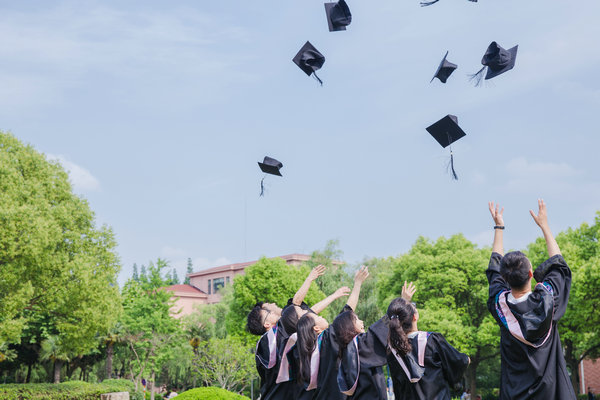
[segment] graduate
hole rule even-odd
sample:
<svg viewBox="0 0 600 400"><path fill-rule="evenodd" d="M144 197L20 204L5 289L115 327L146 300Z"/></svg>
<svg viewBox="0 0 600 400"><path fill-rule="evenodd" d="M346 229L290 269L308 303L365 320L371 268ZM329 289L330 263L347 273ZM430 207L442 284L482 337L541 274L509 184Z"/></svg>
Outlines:
<svg viewBox="0 0 600 400"><path fill-rule="evenodd" d="M342 394L338 388L337 377L340 349L339 342L347 343L364 328L361 321L354 317L353 311L356 307L362 284L368 276L368 268L362 267L355 275L353 288L347 303L339 315L330 326L327 320L317 315L310 313L305 314L298 322L297 329L297 343L288 349L287 358L293 366L290 371L300 389L296 398L304 400L309 399L330 400L345 399L346 395ZM286 370L281 372L286 375Z"/></svg>
<svg viewBox="0 0 600 400"><path fill-rule="evenodd" d="M370 326L366 333L362 322L354 312L355 306L351 309L343 312L333 321L333 327L337 333L337 343L339 347L340 366L337 375L338 389L351 400L387 400L387 393L386 380L382 368L386 363L388 327L387 317L385 316Z"/></svg>
<svg viewBox="0 0 600 400"><path fill-rule="evenodd" d="M541 230L546 242L549 258L532 272L531 262L523 253L516 251L503 255L504 209L490 201L489 209L495 224L495 232L491 259L486 273L489 284L488 309L500 327L501 333L501 367L500 400L538 399L551 400L557 399L564 400L577 399L569 378L557 327L559 320L565 313L569 297L571 281L571 271L561 254L559 247L549 227L545 202L541 198L538 202L539 211L537 215L530 209L530 214ZM531 289L532 277L537 281L535 288Z"/></svg>
<svg viewBox="0 0 600 400"><path fill-rule="evenodd" d="M388 363L393 384L395 397L399 399L416 400L451 400L450 387L461 381L463 375L470 361L468 356L460 352L450 345L440 333L419 331L417 325L419 314L414 304L410 302L416 289L412 283L405 283L402 292L402 296L391 301L386 314L389 320L389 344Z"/></svg>

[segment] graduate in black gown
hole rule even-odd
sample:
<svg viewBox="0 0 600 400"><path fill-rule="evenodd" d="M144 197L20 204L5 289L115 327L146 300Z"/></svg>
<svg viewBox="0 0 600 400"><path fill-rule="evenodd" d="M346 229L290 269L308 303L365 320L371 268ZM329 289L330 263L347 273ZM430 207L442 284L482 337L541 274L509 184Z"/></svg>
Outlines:
<svg viewBox="0 0 600 400"><path fill-rule="evenodd" d="M538 399L549 400L577 399L569 378L557 327L559 320L565 313L569 297L571 281L571 272L563 257L548 224L546 206L543 200L538 200L539 211L537 215L530 211L535 222L541 229L546 242L549 258L533 272L531 263L522 252L510 252L503 256L503 235L504 225L503 210L490 201L489 209L496 226L491 259L486 272L489 284L488 308L500 327L501 335L501 367L500 400ZM532 276L538 283L531 291Z"/></svg>
<svg viewBox="0 0 600 400"><path fill-rule="evenodd" d="M340 314L332 324L337 334L337 343L339 347L340 366L337 375L337 382L339 390L351 400L387 400L386 381L382 367L387 363L386 355L388 328L387 317L385 316L370 326L366 333L362 322L354 312L354 305L351 310L347 310Z"/></svg>
<svg viewBox="0 0 600 400"><path fill-rule="evenodd" d="M291 349L287 359L296 366L291 370L300 388L297 399L341 400L347 397L339 391L337 383L337 375L338 369L341 337L350 336L350 340L360 332L353 318L349 319L350 323L346 325L340 318L349 313L354 314L352 310L356 308L362 283L369 276L367 267L362 267L357 273L354 280L354 285L346 306L330 326L324 318L308 313L299 320L296 345Z"/></svg>
<svg viewBox="0 0 600 400"><path fill-rule="evenodd" d="M256 365L261 381L260 391L262 400L279 399L289 400L295 397L297 390L292 382L276 383L282 354L290 335L294 333L299 316L309 312L318 314L337 298L347 295L350 290L346 288L341 288L330 296L309 308L304 299L313 281L325 272L325 267L321 265L313 269L293 298L288 300L287 305L282 309L271 303L257 303L248 316L247 329L251 334L262 335L257 344L255 355Z"/></svg>
<svg viewBox="0 0 600 400"><path fill-rule="evenodd" d="M470 361L468 356L460 352L450 345L440 333L419 331L417 325L419 315L415 306L410 301L415 291L414 285L405 282L402 293L402 297L392 300L387 311L387 316L389 320L389 344L388 363L396 399L419 400L451 400L450 387L461 381L464 373Z"/></svg>

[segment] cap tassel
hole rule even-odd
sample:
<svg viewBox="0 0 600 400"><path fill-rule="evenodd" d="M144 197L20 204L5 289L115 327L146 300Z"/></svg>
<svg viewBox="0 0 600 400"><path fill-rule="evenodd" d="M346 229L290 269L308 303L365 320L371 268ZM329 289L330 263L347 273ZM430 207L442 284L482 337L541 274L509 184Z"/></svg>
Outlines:
<svg viewBox="0 0 600 400"><path fill-rule="evenodd" d="M312 74L317 81L319 82L322 87L323 85L323 83L321 79L317 76L316 72L312 72L314 73Z"/></svg>
<svg viewBox="0 0 600 400"><path fill-rule="evenodd" d="M470 82L474 82L474 86L478 87L482 85L483 77L484 72L487 66L483 66L477 73L468 75L469 76L469 80Z"/></svg>
<svg viewBox="0 0 600 400"><path fill-rule="evenodd" d="M261 180L260 185L261 189L259 197L263 197L264 195L264 178L265 180L264 176Z"/></svg>
<svg viewBox="0 0 600 400"><path fill-rule="evenodd" d="M421 7L429 6L434 4L438 2L440 0L435 0L431 1L423 2L420 3Z"/></svg>
<svg viewBox="0 0 600 400"><path fill-rule="evenodd" d="M453 179L456 180L458 180L458 177L454 168L453 155L452 150L450 154L451 155L450 160L449 167L451 170Z"/></svg>

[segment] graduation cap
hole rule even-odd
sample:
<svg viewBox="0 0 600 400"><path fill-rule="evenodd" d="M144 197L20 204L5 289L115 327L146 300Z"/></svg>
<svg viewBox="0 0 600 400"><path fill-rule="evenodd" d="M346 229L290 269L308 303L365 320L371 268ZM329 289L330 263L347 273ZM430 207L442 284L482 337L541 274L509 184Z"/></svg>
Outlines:
<svg viewBox="0 0 600 400"><path fill-rule="evenodd" d="M323 65L325 61L325 57L308 41L307 41L298 52L293 59L294 63L309 76L312 74L319 82L322 86L322 80L316 75L316 71L320 69Z"/></svg>
<svg viewBox="0 0 600 400"><path fill-rule="evenodd" d="M437 141L441 146L445 148L449 146L454 142L467 135L459 126L457 117L453 115L447 115L438 121L426 128L426 129ZM451 169L453 178L457 180L458 178L454 168L453 159L453 154L450 146L450 161L449 166Z"/></svg>
<svg viewBox="0 0 600 400"><path fill-rule="evenodd" d="M494 40L488 47L482 59L481 63L483 66L477 73L470 76L470 80L474 81L476 86L480 85L482 80L483 74L487 68L485 79L486 80L490 79L510 70L514 67L517 55L518 45L506 50L499 45Z"/></svg>
<svg viewBox="0 0 600 400"><path fill-rule="evenodd" d="M346 26L350 25L352 20L352 16L348 6L345 0L340 0L336 3L330 2L324 4L328 22L329 32L346 30Z"/></svg>
<svg viewBox="0 0 600 400"><path fill-rule="evenodd" d="M433 0L431 1L425 1L420 3L420 4L422 7L427 6L429 6L438 2L440 0ZM472 2L476 2L479 0L468 0Z"/></svg>
<svg viewBox="0 0 600 400"><path fill-rule="evenodd" d="M262 172L273 175L282 176L280 169L284 166L281 162L271 157L265 156L263 162L257 162ZM264 196L264 182L265 176L261 180L261 189L260 196Z"/></svg>
<svg viewBox="0 0 600 400"><path fill-rule="evenodd" d="M446 83L448 78L457 67L457 65L450 62L446 59L448 54L448 50L443 59L439 65L435 73L430 82L430 83L437 77L442 83Z"/></svg>

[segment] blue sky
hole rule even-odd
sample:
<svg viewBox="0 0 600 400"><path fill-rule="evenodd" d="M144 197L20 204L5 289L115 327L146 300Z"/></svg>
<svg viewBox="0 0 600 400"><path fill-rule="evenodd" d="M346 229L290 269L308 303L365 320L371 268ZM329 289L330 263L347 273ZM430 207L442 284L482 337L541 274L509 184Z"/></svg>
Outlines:
<svg viewBox="0 0 600 400"><path fill-rule="evenodd" d="M354 21L346 32L328 32L322 1L256 1L251 2L147 1L29 1L0 3L0 129L11 133L69 168L76 192L88 199L100 222L114 227L122 263L121 284L131 273L132 265L166 257L183 277L187 258L192 257L196 269L322 248L329 239L338 239L346 260L355 264L367 256L392 256L408 250L419 234L432 238L460 232L481 245L491 243L493 223L487 211L488 199L505 204L506 247L522 248L540 234L527 212L541 196L547 203L554 232L591 221L600 208L599 139L600 85L595 78L600 62L598 47L600 3L596 0L574 2L441 0L433 6L421 8L418 0L348 1ZM475 89L466 76L477 71L484 51L494 39L504 48L520 45L515 68ZM467 135L453 146L459 181L452 181L445 169L449 154L424 129L447 114L455 114ZM320 72L323 88L290 61L307 39L327 57ZM256 163L267 155L283 161L283 178L268 176L266 196L259 198L261 174ZM446 85L429 81L446 50L450 61L459 66Z"/></svg>

